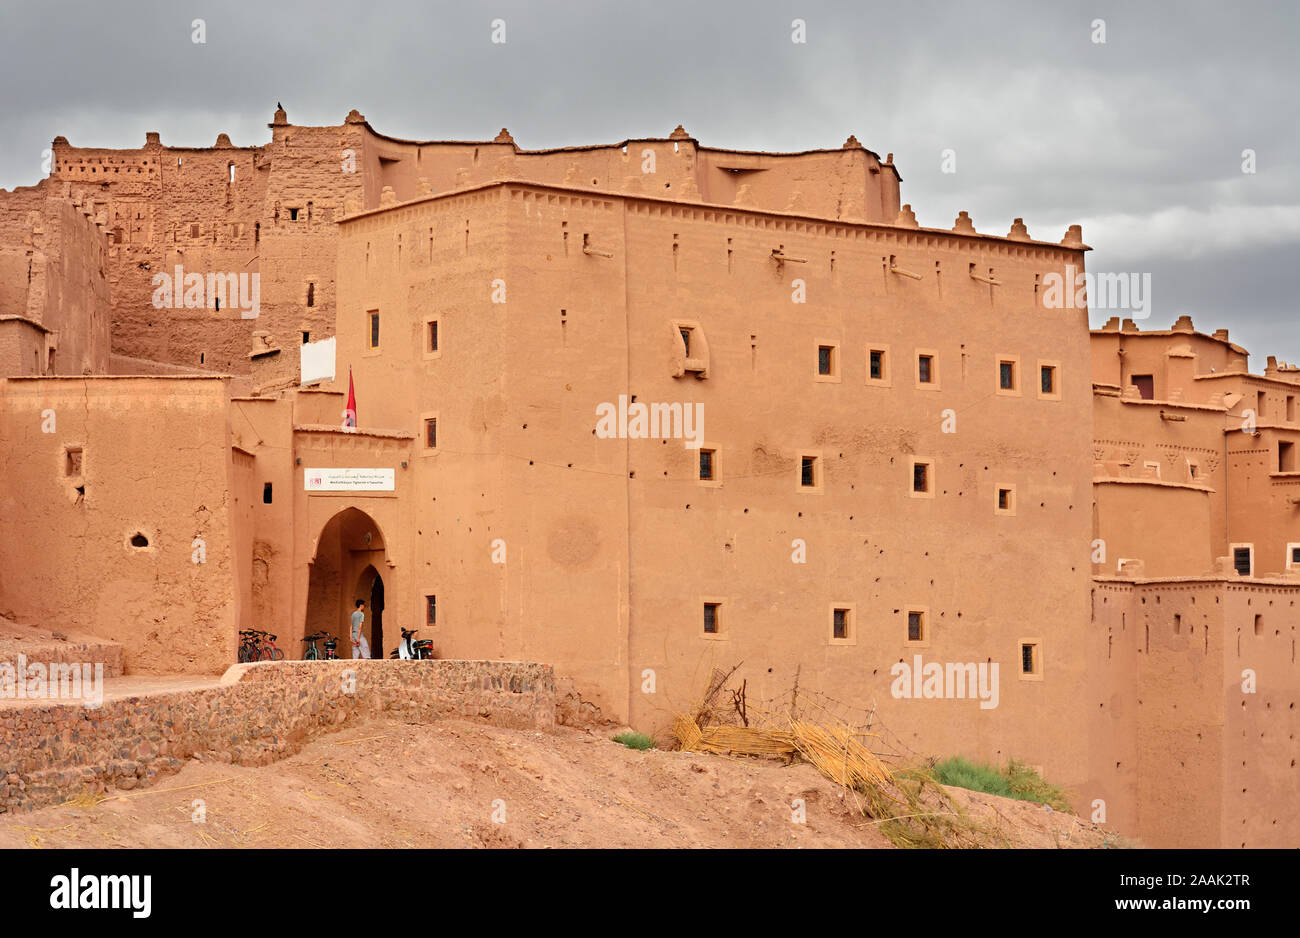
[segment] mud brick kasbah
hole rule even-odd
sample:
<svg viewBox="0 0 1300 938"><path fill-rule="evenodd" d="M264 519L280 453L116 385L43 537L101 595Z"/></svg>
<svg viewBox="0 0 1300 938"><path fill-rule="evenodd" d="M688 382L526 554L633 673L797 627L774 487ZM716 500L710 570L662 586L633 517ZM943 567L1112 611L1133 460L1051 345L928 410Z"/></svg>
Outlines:
<svg viewBox="0 0 1300 938"><path fill-rule="evenodd" d="M964 211L950 229L922 227L900 196L900 169L851 137L837 148L777 154L707 148L685 131L608 145L524 151L506 130L483 142L409 141L382 135L354 110L339 126L297 127L278 109L263 146L168 147L152 132L138 150L83 148L56 137L49 177L0 197L0 424L4 461L0 539L0 612L121 644L127 674L221 674L236 658L239 628L270 628L288 649L317 628L342 634L355 599L368 599L373 654L387 657L402 626L420 629L443 658L538 661L555 666L560 696L645 731L660 731L699 694L712 668L736 665L756 700L802 687L868 711L915 753L1026 761L1076 793L1078 809L1152 846L1295 846L1300 557L1299 370L1271 357L1260 375L1226 332L1115 319L1090 332L1086 308L1049 302L1048 283L1085 269L1081 228L1041 241L1016 218L1005 234L980 234ZM924 662L1000 665L996 701L898 693L891 665ZM665 419L652 436L637 415L642 407ZM357 425L344 426L351 374Z"/></svg>

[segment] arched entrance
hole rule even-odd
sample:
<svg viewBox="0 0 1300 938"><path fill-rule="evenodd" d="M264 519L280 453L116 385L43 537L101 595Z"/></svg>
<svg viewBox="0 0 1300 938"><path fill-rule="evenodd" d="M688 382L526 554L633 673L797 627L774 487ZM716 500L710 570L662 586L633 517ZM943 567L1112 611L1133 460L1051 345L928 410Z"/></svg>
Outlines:
<svg viewBox="0 0 1300 938"><path fill-rule="evenodd" d="M385 588L383 578L372 564L366 567L359 578L355 592L356 598L365 599L367 603L366 620L368 626L366 630L372 658L384 658L383 620Z"/></svg>
<svg viewBox="0 0 1300 938"><path fill-rule="evenodd" d="M357 599L366 600L366 622L372 657L383 658L382 612L384 604L385 585L379 571L384 569L391 577L382 534L374 519L358 508L350 507L335 514L324 526L316 542L313 557L309 564L308 590L303 635L323 630L339 638L338 654L344 658L352 656L349 639L350 619ZM294 657L301 658L304 646L300 645Z"/></svg>

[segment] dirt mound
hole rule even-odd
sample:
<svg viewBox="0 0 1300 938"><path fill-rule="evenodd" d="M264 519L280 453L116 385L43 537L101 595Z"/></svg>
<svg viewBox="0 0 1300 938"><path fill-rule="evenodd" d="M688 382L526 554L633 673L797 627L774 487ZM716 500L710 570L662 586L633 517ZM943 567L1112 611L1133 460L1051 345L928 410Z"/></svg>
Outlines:
<svg viewBox="0 0 1300 938"><path fill-rule="evenodd" d="M424 725L376 719L312 742L296 755L262 768L190 762L179 773L154 788L112 793L99 805L86 801L0 818L0 847L482 847L505 848L590 847L891 847L873 823L856 812L841 790L809 765L678 752L629 750L602 735L562 726L553 735L449 720ZM951 789L973 815L1003 826L1014 846L1100 846L1106 835L1072 817L1044 811L1040 806Z"/></svg>

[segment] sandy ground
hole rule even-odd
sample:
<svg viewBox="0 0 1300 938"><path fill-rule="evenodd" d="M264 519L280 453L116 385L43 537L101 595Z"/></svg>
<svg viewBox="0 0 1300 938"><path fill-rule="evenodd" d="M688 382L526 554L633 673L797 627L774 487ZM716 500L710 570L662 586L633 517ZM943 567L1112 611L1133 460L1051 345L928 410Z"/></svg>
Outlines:
<svg viewBox="0 0 1300 938"><path fill-rule="evenodd" d="M892 847L872 822L858 814L837 787L808 765L665 751L636 752L611 741L606 733L560 727L554 735L458 721L411 725L378 718L313 741L299 753L273 765L255 768L191 761L177 774L148 789L114 793L97 805L73 803L29 813L0 815L0 847L470 847L735 847ZM1108 836L1073 817L1022 802L949 789L972 813L1001 829L1017 846L1101 846ZM805 823L793 821L795 799L803 801Z"/></svg>

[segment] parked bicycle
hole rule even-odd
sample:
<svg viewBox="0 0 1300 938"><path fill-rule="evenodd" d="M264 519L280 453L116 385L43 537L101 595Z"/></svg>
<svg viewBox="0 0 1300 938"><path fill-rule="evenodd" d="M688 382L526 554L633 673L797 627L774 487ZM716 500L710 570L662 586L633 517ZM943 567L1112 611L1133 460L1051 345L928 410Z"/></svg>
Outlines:
<svg viewBox="0 0 1300 938"><path fill-rule="evenodd" d="M301 640L308 645L304 651L303 660L338 660L337 650L338 640L328 632L319 631L306 636ZM315 645L318 640L323 640L324 652Z"/></svg>
<svg viewBox="0 0 1300 938"><path fill-rule="evenodd" d="M260 661L283 660L284 656L283 651L276 646L277 635L263 631L252 629L240 630L240 646L238 658L239 662L244 663Z"/></svg>

